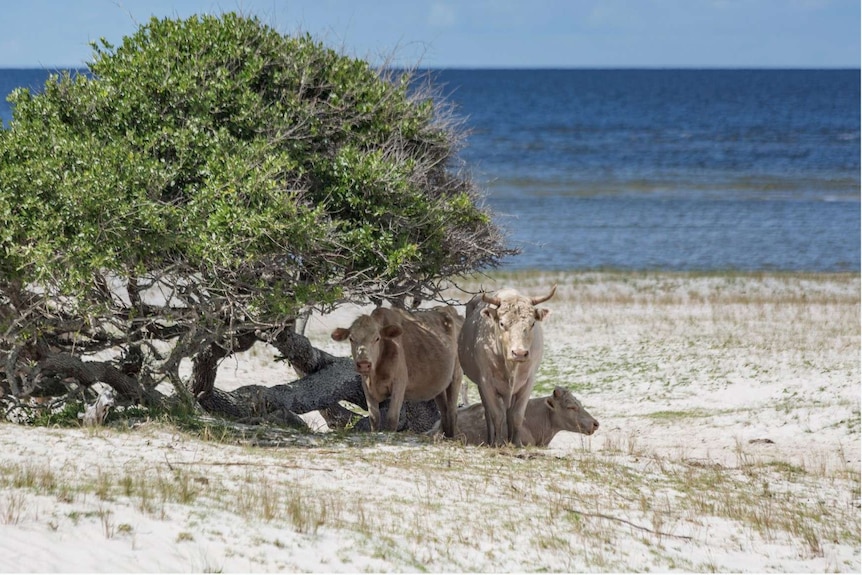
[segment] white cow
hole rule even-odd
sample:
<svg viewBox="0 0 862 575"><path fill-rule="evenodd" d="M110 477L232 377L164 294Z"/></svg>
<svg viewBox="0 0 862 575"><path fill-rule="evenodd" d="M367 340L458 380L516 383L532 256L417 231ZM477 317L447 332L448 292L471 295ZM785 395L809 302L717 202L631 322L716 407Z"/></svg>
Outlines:
<svg viewBox="0 0 862 575"><path fill-rule="evenodd" d="M520 447L524 443L521 436L526 407L535 382L535 376L543 354L543 339L541 323L550 310L535 307L553 297L556 289L555 284L546 296L532 298L519 294L515 289L503 289L492 295L483 293L474 297L466 306L466 317L459 339L459 358L464 374L477 384L486 415L487 445L498 446L508 441Z"/></svg>

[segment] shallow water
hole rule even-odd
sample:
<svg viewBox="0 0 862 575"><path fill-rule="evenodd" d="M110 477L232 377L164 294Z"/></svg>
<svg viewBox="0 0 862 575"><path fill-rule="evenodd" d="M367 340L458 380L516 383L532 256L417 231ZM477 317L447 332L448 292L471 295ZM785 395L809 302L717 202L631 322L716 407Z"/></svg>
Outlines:
<svg viewBox="0 0 862 575"><path fill-rule="evenodd" d="M682 270L752 270L859 271L859 203L851 201L789 200L727 200L706 198L593 196L589 197L544 196L540 197L492 199L491 204L501 215L498 220L509 230L512 243L521 247L522 254L505 263L507 269L563 270L567 269Z"/></svg>

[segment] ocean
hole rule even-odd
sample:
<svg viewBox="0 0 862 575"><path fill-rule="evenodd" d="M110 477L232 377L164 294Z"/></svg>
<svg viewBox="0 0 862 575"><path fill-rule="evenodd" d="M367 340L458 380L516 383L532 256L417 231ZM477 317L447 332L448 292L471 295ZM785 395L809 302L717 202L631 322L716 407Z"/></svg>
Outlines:
<svg viewBox="0 0 862 575"><path fill-rule="evenodd" d="M433 70L428 73L443 95L454 104L470 133L461 156L486 195L486 203L521 254L504 262L504 269L569 270L773 271L860 272L860 70L572 70ZM7 126L12 114L4 97L16 86L41 87L49 70L0 70L0 117Z"/></svg>

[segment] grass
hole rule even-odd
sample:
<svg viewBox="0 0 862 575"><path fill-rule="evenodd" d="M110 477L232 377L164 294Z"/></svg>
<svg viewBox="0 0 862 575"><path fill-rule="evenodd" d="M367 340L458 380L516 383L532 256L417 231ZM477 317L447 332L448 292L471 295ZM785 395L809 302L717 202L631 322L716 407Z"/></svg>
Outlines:
<svg viewBox="0 0 862 575"><path fill-rule="evenodd" d="M562 458L540 450L470 448L453 444L409 441L390 436L387 449L333 443L317 448L298 447L275 450L236 448L222 464L201 462L181 468L167 461L144 463L141 468L104 468L82 475L59 472L46 464L4 463L0 467L0 520L7 525L32 520L25 493L55 497L75 522L96 521L107 540L134 532L131 523L117 519L125 508L161 520L179 508L193 509L205 526L209 517L226 509L250 525L261 521L306 536L329 530L351 535L361 542L356 551L414 569L446 565L449 570L478 570L483 565L468 558L485 554L486 542L493 541L501 561L526 548L533 558L521 568L531 570L630 570L638 565L620 551L633 545L648 551L656 568L704 569L670 550L675 542L714 544L717 534L705 526L718 522L726 532L767 542L791 540L806 557L822 557L825 543L854 543L860 536L858 510L851 505L859 490L859 475L822 474L783 460L760 463L740 452L741 465L731 469L717 464L693 464L628 445L596 452L581 451ZM380 481L355 484L338 478L337 468L355 477L376 476ZM177 542L194 540L191 524L177 534ZM201 440L189 435L182 441L193 443ZM323 458L329 467L318 467Z"/></svg>
<svg viewBox="0 0 862 575"><path fill-rule="evenodd" d="M693 409L689 410L664 410L652 412L647 414L647 417L653 420L668 422L676 422L683 419L706 418L716 415L716 413L708 411L704 409Z"/></svg>

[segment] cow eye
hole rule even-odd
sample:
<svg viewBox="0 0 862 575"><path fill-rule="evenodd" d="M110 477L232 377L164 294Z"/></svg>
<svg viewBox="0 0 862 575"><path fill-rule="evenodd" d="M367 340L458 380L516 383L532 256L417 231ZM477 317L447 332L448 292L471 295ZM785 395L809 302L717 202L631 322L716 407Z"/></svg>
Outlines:
<svg viewBox="0 0 862 575"><path fill-rule="evenodd" d="M377 336L374 341L375 343L380 341L380 336Z"/></svg>
<svg viewBox="0 0 862 575"><path fill-rule="evenodd" d="M505 327L504 322L501 320L499 323L500 327L503 328Z"/></svg>

